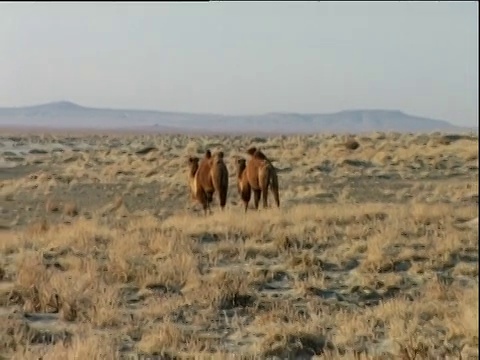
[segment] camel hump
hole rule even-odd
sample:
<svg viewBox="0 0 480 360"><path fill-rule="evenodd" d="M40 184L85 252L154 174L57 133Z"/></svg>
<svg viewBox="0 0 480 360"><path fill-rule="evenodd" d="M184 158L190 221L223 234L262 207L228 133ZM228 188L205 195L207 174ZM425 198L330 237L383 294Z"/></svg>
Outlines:
<svg viewBox="0 0 480 360"><path fill-rule="evenodd" d="M257 149L256 147L252 147L250 148L246 151L247 153L248 154L252 156L256 153Z"/></svg>
<svg viewBox="0 0 480 360"><path fill-rule="evenodd" d="M267 160L267 158L265 154L259 150L257 150L254 154L253 156L258 159L263 160Z"/></svg>
<svg viewBox="0 0 480 360"><path fill-rule="evenodd" d="M208 148L205 153L205 157L208 159L212 157L212 156L211 152Z"/></svg>
<svg viewBox="0 0 480 360"><path fill-rule="evenodd" d="M199 158L195 156L192 157L191 155L188 160L189 163L197 163L199 162Z"/></svg>

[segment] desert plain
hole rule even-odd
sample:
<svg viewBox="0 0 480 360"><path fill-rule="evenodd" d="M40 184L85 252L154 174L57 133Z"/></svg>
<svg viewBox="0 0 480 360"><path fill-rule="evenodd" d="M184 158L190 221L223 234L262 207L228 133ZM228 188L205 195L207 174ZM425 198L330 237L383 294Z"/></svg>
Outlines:
<svg viewBox="0 0 480 360"><path fill-rule="evenodd" d="M3 132L0 136L0 359L461 359L478 359L478 135L378 133L357 135L249 136L209 136L117 134L16 134ZM269 195L270 208L244 211L236 186L236 161L254 144L271 159L278 172L281 206L277 209ZM187 173L189 155L203 156L206 149L223 151L230 175L227 208L221 211L215 194L211 215L204 216L200 205L190 198Z"/></svg>

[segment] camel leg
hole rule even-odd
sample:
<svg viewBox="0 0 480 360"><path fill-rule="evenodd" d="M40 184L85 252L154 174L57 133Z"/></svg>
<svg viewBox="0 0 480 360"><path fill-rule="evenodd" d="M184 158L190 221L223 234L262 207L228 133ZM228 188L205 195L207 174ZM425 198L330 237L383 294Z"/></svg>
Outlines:
<svg viewBox="0 0 480 360"><path fill-rule="evenodd" d="M254 205L256 210L258 210L259 206L260 199L261 195L261 189L253 189L254 195Z"/></svg>
<svg viewBox="0 0 480 360"><path fill-rule="evenodd" d="M242 199L244 203L245 209L245 213L246 213L248 209L248 205L251 198L251 189L249 185L246 185L242 192Z"/></svg>
<svg viewBox="0 0 480 360"><path fill-rule="evenodd" d="M267 208L268 206L268 191L270 183L269 173L265 170L260 172L259 176L260 188L261 186L263 204L263 208Z"/></svg>
<svg viewBox="0 0 480 360"><path fill-rule="evenodd" d="M213 199L213 196L214 192L212 191L206 191L206 198L209 204L212 203Z"/></svg>
<svg viewBox="0 0 480 360"><path fill-rule="evenodd" d="M268 188L264 188L263 190L262 188L262 196L263 204L263 208L268 208Z"/></svg>
<svg viewBox="0 0 480 360"><path fill-rule="evenodd" d="M210 201L206 201L204 205L204 210L205 216L210 215L212 215L211 204L211 202Z"/></svg>
<svg viewBox="0 0 480 360"><path fill-rule="evenodd" d="M207 215L207 211L209 203L208 202L208 197L205 191L203 190L199 190L197 194L198 200L202 205L205 217Z"/></svg>
<svg viewBox="0 0 480 360"><path fill-rule="evenodd" d="M222 184L218 184L215 186L215 190L218 194L218 200L222 211L223 211L226 205L227 200L228 188L228 177L225 182Z"/></svg>
<svg viewBox="0 0 480 360"><path fill-rule="evenodd" d="M251 191L249 190L247 194L246 192L244 199L243 198L244 202L244 207L245 213L247 212L249 203L251 196Z"/></svg>
<svg viewBox="0 0 480 360"><path fill-rule="evenodd" d="M214 192L212 191L207 191L206 193L207 207L210 213L211 213L211 205L213 201L213 196Z"/></svg>

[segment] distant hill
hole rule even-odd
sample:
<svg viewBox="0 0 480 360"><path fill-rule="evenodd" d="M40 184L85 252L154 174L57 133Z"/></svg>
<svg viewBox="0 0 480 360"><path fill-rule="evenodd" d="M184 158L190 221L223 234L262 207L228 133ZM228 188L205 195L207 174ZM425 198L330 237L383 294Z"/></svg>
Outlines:
<svg viewBox="0 0 480 360"><path fill-rule="evenodd" d="M0 108L0 127L36 127L66 129L84 129L88 128L109 129L126 129L155 132L198 133L261 133L280 134L321 132L334 133L353 133L377 131L414 132L431 132L435 131L452 132L478 131L478 128L470 128L454 126L446 121L426 118L405 114L404 112L391 110L352 110L323 114L273 113L245 116L154 111L147 110L95 108L86 107L67 101L61 101L32 106Z"/></svg>

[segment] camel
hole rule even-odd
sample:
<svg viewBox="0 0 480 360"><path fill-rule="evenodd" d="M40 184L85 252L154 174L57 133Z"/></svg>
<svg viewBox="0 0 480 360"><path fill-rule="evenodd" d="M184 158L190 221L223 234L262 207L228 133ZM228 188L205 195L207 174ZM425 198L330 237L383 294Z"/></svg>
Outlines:
<svg viewBox="0 0 480 360"><path fill-rule="evenodd" d="M201 203L206 214L208 209L211 213L210 204L213 198L213 194L217 191L221 208L223 211L226 204L228 189L228 170L224 162L224 154L221 150L213 155L207 148L204 158L200 161L197 157L189 157L190 170L189 177L192 197Z"/></svg>
<svg viewBox="0 0 480 360"><path fill-rule="evenodd" d="M251 198L251 187L246 176L247 174L245 170L246 168L246 160L240 157L237 161L237 188L240 196L244 204L245 208L245 212L247 212L249 202Z"/></svg>
<svg viewBox="0 0 480 360"><path fill-rule="evenodd" d="M263 207L268 208L268 190L270 189L273 195L277 207L280 207L278 177L275 168L268 158L259 149L252 147L247 150L247 152L251 157L250 161L246 164L242 174L237 174L239 182L239 190L242 198L247 208L249 199L248 190L249 187L254 194L254 201L255 209L258 210L259 206L260 197L263 196ZM244 159L238 159L238 172L243 166ZM249 186L246 186L247 182Z"/></svg>

